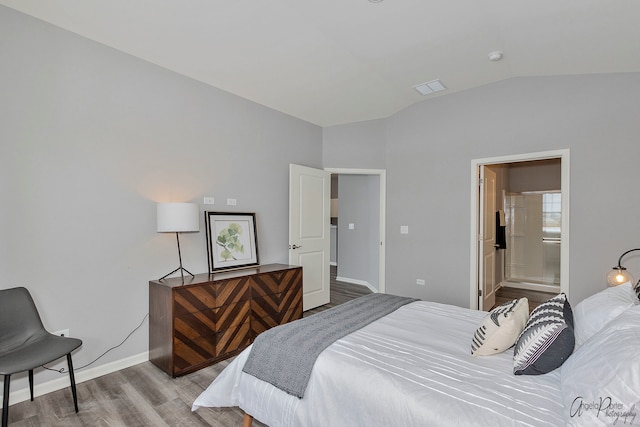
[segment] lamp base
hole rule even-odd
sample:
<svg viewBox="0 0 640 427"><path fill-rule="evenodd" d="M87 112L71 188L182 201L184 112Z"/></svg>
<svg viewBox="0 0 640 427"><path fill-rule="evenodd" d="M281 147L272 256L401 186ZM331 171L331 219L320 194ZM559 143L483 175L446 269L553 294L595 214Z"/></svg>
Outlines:
<svg viewBox="0 0 640 427"><path fill-rule="evenodd" d="M159 279L159 281L161 281L171 275L179 271L181 272L181 276L183 281L184 281L184 271L193 277L195 277L195 275L190 272L186 269L181 266L177 268Z"/></svg>
<svg viewBox="0 0 640 427"><path fill-rule="evenodd" d="M183 269L181 254L179 236L179 232L176 232L176 236L177 244L179 259L179 267L162 277L158 280L160 281L177 272L180 271L182 279L183 284L184 282L184 271L193 277L195 277L194 274L193 274L184 268Z"/></svg>

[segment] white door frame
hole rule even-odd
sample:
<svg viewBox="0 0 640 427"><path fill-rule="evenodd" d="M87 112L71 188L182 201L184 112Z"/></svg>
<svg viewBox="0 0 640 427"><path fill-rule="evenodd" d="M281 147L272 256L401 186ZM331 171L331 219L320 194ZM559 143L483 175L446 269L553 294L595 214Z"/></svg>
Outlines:
<svg viewBox="0 0 640 427"><path fill-rule="evenodd" d="M380 203L379 222L379 233L380 237L379 254L378 291L380 293L386 293L385 276L385 259L386 225L386 170L382 169L365 169L343 168L324 168L324 170L333 174L356 175L378 175L380 179L379 197Z"/></svg>
<svg viewBox="0 0 640 427"><path fill-rule="evenodd" d="M560 252L561 256L560 290L569 297L569 240L570 236L569 227L569 205L570 195L569 191L570 173L570 149L557 150L479 159L471 160L471 208L470 215L471 219L470 248L470 308L475 310L479 307L478 284L478 246L479 226L478 221L479 211L478 188L478 168L482 165L523 162L556 158L561 158L561 177L562 209L561 218L562 236Z"/></svg>
<svg viewBox="0 0 640 427"><path fill-rule="evenodd" d="M478 248L479 252L478 259L478 267L479 271L478 276L479 283L478 289L482 289L482 295L478 296L479 308L488 311L495 303L495 295L498 283L496 283L496 256L497 252L496 245L497 228L495 224L496 220L496 178L497 174L493 169L484 165L480 165L478 169L480 173L479 198L478 220L479 227ZM493 199L492 207L487 205L487 199L490 195ZM487 292L487 283L491 283L490 292ZM492 186L488 187L488 180L492 179ZM487 220L491 224L489 230L487 226ZM493 229L493 233L489 232ZM489 216L486 215L490 212Z"/></svg>

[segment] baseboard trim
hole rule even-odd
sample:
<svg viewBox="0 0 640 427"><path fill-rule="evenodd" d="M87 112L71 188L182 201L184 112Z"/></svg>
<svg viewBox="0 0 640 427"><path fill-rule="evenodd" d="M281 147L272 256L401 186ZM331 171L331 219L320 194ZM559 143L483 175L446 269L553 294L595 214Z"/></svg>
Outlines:
<svg viewBox="0 0 640 427"><path fill-rule="evenodd" d="M149 356L148 351L139 354L115 361L86 370L74 371L76 384L93 379L145 362L149 360ZM36 383L34 386L34 397L39 396L70 387L69 376L67 371L58 378L44 383ZM30 400L30 393L28 385L27 387L10 392L10 405L25 401Z"/></svg>
<svg viewBox="0 0 640 427"><path fill-rule="evenodd" d="M379 290L369 283L369 282L357 279L345 278L346 277L337 276L336 281L344 282L359 285L364 286L371 290L374 294L379 292Z"/></svg>
<svg viewBox="0 0 640 427"><path fill-rule="evenodd" d="M562 290L559 285L549 285L532 283L520 282L512 282L506 281L501 283L503 288L511 288L529 290L554 293L558 293Z"/></svg>

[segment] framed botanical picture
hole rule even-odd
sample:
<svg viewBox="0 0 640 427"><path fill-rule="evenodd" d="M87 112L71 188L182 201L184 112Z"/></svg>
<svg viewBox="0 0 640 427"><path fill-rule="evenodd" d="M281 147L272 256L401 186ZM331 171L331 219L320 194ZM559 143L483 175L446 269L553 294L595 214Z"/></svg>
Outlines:
<svg viewBox="0 0 640 427"><path fill-rule="evenodd" d="M223 270L255 266L259 265L257 241L257 231L255 213L236 213L212 212L206 211L205 217L208 259L210 273Z"/></svg>

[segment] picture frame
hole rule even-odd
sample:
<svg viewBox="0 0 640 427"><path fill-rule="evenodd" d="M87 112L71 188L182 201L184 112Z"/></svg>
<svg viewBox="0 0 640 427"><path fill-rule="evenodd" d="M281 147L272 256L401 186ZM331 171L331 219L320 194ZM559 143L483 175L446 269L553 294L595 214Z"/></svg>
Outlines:
<svg viewBox="0 0 640 427"><path fill-rule="evenodd" d="M259 265L256 216L254 213L219 212L205 211L205 220L207 243L207 250L209 269L210 273L226 270L254 267Z"/></svg>

